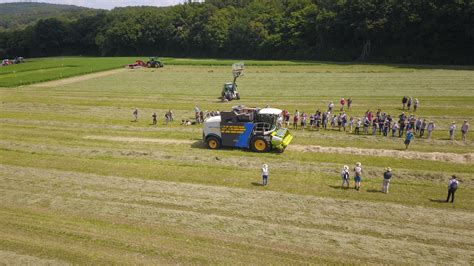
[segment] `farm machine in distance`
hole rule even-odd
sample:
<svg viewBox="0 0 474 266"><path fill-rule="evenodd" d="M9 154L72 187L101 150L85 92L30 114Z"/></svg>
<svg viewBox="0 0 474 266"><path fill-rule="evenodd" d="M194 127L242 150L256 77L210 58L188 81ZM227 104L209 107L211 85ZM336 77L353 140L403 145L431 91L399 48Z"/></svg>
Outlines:
<svg viewBox="0 0 474 266"><path fill-rule="evenodd" d="M205 120L203 124L203 139L207 144L210 149L218 149L222 147L235 147L249 149L255 152L268 152L272 150L279 152L283 152L293 138L288 129L279 127L277 122L281 115L282 110L274 108L266 108L262 109L252 108L248 108L241 106L237 106L231 111L220 112L220 115L211 117Z"/></svg>
<svg viewBox="0 0 474 266"><path fill-rule="evenodd" d="M233 82L229 82L224 84L221 94L221 97L222 101L231 101L235 99L240 101L240 95L237 91L237 86L236 82L237 78L238 78L244 75L244 63L234 63L232 66Z"/></svg>

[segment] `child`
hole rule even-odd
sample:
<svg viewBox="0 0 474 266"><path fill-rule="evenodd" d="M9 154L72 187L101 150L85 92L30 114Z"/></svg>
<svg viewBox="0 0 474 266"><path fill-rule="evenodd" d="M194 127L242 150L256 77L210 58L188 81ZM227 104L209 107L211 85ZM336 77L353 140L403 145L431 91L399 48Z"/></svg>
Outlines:
<svg viewBox="0 0 474 266"><path fill-rule="evenodd" d="M341 173L342 181L341 189L343 188L345 183L347 184L347 188L349 188L349 180L348 182L349 176L349 167L346 165L345 164Z"/></svg>
<svg viewBox="0 0 474 266"><path fill-rule="evenodd" d="M451 141L454 141L454 134L456 127L455 122L454 120L449 128L449 132Z"/></svg>
<svg viewBox="0 0 474 266"><path fill-rule="evenodd" d="M157 116L155 112L152 116L152 124L155 125L157 124Z"/></svg>

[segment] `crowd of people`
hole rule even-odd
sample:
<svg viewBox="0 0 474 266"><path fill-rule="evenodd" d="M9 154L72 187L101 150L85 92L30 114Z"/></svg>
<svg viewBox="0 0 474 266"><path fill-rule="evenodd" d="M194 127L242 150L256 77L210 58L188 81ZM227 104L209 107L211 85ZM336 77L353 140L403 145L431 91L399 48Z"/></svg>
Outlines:
<svg viewBox="0 0 474 266"><path fill-rule="evenodd" d="M424 138L431 139L433 132L436 128L434 121L419 117L414 114L418 109L420 104L419 99L405 96L402 99L402 112L398 116L392 117L392 115L379 109L375 113L368 109L362 117L355 117L346 113L345 110L351 110L353 101L351 97L346 99L341 98L339 102L339 111L335 111L335 104L331 101L323 112L319 109L314 113L309 114L295 110L293 117L288 110L283 110L281 115L277 122L278 126L290 128L291 121L293 129L310 130L336 130L358 135L362 134L369 135L374 135L379 134L385 136L398 137L400 138L405 137L406 149L415 138ZM194 106L194 121L191 119L185 119L181 121L181 125L191 125L203 123L205 119L212 116L219 115L219 111L203 111L198 106ZM461 126L462 141L465 141L469 128L469 124L466 119ZM454 141L456 129L456 124L454 120L449 127L449 138ZM173 121L173 111L170 110L165 113L165 120L166 124ZM152 116L152 124L157 125L157 116L155 112ZM133 114L136 122L138 119L138 111L136 108ZM405 110L411 111L412 109L413 113L406 114Z"/></svg>
<svg viewBox="0 0 474 266"><path fill-rule="evenodd" d="M419 100L415 98L404 96L402 100L402 107L403 111L396 117L379 109L374 113L369 108L362 117L356 117L346 114L345 109L347 103L347 110L351 110L352 98L350 97L346 101L343 97L340 102L339 112L334 112L335 106L333 102L329 102L327 109L322 111L319 109L314 113L309 114L295 110L293 117L288 110L282 110L282 118L278 120L279 126L290 127L291 119L293 129L326 130L330 129L357 134L374 135L379 134L385 136L399 137L400 138L406 135L406 144L413 140L415 136L423 138L431 139L432 134L436 127L434 121L419 117L416 117L414 113L409 114L405 114L404 109L416 111L419 106ZM469 128L469 122L465 120L461 128L462 136L464 142ZM456 128L454 120L449 129L450 140L454 140L454 135Z"/></svg>

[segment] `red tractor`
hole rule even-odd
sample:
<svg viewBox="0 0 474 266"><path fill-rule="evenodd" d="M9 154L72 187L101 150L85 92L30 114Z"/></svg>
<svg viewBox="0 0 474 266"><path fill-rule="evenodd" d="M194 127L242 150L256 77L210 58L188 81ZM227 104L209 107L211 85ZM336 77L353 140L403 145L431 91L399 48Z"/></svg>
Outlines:
<svg viewBox="0 0 474 266"><path fill-rule="evenodd" d="M143 67L147 67L147 65L144 61L140 60L136 60L134 64L129 64L127 67L131 69L133 69Z"/></svg>

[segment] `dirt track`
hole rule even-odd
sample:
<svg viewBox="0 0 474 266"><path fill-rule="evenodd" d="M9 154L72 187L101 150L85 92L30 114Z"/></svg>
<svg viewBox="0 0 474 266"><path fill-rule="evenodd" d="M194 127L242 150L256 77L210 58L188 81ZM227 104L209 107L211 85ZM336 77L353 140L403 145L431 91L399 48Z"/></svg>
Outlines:
<svg viewBox="0 0 474 266"><path fill-rule="evenodd" d="M326 147L310 145L291 145L286 148L290 151L326 153L335 153L346 154L361 155L378 156L411 159L415 159L435 161L446 161L456 163L474 163L474 153L463 154L432 152L405 151L378 149L364 149L348 147ZM149 142L165 144L192 144L196 142L192 140L162 139L128 137L91 136L86 136L85 139L116 141L127 142Z"/></svg>
<svg viewBox="0 0 474 266"><path fill-rule="evenodd" d="M32 85L30 86L39 87L50 87L57 86L66 85L79 82L96 78L102 77L119 73L125 71L125 69L121 68L122 69L117 69L88 74L73 77L57 80L40 83Z"/></svg>

